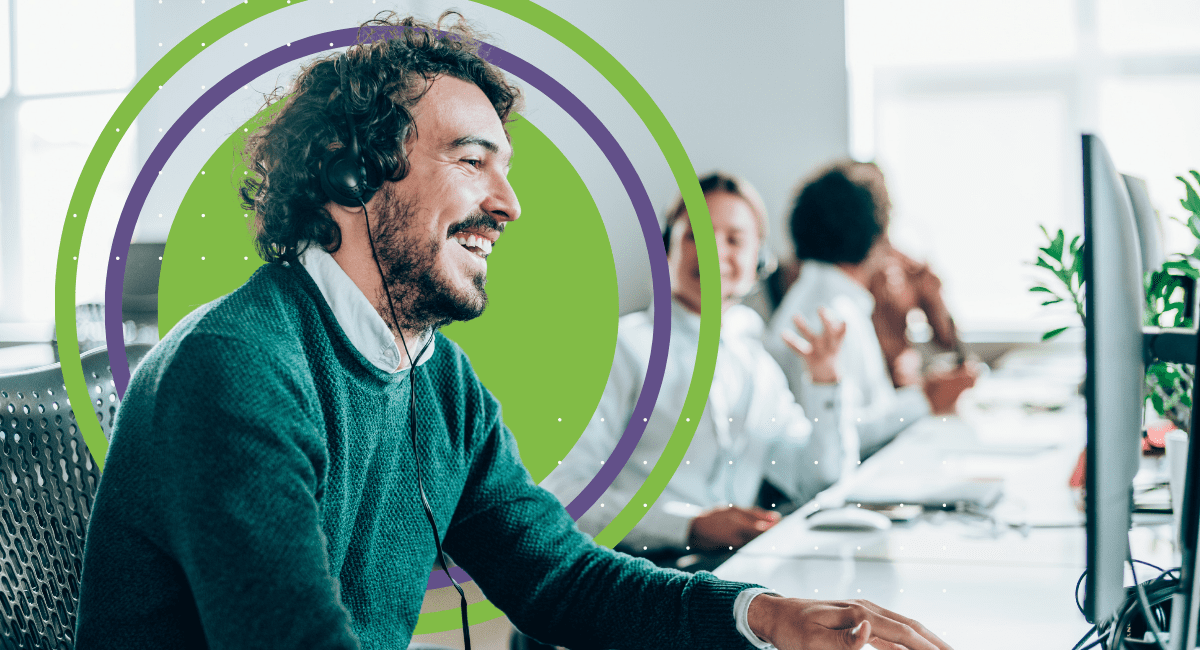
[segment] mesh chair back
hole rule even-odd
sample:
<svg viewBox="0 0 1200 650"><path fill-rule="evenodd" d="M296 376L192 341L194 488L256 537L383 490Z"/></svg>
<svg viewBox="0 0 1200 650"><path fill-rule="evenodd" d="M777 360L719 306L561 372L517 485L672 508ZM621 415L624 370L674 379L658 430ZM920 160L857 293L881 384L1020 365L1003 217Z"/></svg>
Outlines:
<svg viewBox="0 0 1200 650"><path fill-rule="evenodd" d="M56 364L14 374L0 374L0 567L0 648L73 648L75 618L85 533L99 473L77 427L75 413L67 398L61 366ZM105 348L98 348L80 357L92 405L107 440L111 438L111 427L119 404ZM147 353L150 345L127 346L131 369Z"/></svg>

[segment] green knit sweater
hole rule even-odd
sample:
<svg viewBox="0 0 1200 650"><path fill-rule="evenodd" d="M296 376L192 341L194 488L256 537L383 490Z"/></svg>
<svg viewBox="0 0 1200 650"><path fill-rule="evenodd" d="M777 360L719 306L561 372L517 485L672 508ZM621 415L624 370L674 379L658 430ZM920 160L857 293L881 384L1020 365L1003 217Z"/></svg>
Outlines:
<svg viewBox="0 0 1200 650"><path fill-rule="evenodd" d="M408 372L388 374L371 365L352 346L311 278L300 266L265 265L243 287L187 316L147 357L134 375L121 407L93 511L85 551L77 624L77 648L406 648L417 620L436 550L419 499L409 432ZM518 627L539 639L576 648L751 648L734 627L733 600L747 585L666 570L597 546L579 532L553 495L535 486L519 459L515 441L501 420L499 403L480 383L460 348L438 334L434 355L416 371L418 446L426 488L446 550Z"/></svg>

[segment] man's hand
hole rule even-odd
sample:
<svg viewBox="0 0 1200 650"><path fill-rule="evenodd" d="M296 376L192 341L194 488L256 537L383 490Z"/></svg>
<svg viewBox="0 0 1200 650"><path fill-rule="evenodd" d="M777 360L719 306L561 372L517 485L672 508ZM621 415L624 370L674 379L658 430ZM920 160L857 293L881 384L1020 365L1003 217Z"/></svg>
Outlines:
<svg viewBox="0 0 1200 650"><path fill-rule="evenodd" d="M846 326L844 322L833 325L826 310L823 306L818 311L818 315L824 327L820 335L813 333L804 318L798 314L793 317L793 322L803 338L798 337L787 329L782 332L782 339L793 351L804 359L814 382L819 384L837 383L836 359L846 332Z"/></svg>
<svg viewBox="0 0 1200 650"><path fill-rule="evenodd" d="M926 374L924 382L924 391L934 414L945 414L953 412L958 398L962 392L974 385L979 375L979 371L976 365L969 362L949 371L933 372Z"/></svg>
<svg viewBox="0 0 1200 650"><path fill-rule="evenodd" d="M778 513L758 508L744 508L732 507L714 509L697 516L692 520L689 535L689 545L695 550L708 551L738 549L780 521L781 517Z"/></svg>
<svg viewBox="0 0 1200 650"><path fill-rule="evenodd" d="M869 642L879 650L952 650L949 646L917 621L904 617L864 600L830 601L784 598L764 594L753 598L748 613L748 622L751 629L758 637L773 644L780 650L858 650Z"/></svg>

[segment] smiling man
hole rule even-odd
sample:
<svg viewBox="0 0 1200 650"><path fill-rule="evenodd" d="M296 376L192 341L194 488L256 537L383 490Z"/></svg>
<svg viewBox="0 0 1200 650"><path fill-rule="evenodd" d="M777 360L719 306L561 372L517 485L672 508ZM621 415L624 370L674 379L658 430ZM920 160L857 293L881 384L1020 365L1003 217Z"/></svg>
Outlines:
<svg viewBox="0 0 1200 650"><path fill-rule="evenodd" d="M513 152L504 125L518 104L519 92L478 55L472 33L460 24L443 33L426 24L387 17L368 24L394 32L306 66L289 90L282 110L250 140L246 154L257 177L243 187L242 198L255 210L256 244L267 263L235 292L198 309L173 329L137 368L123 402L94 506L86 546L77 624L76 648L406 648L417 621L431 566L440 566L443 547L517 626L542 639L576 648L749 648L771 642L782 648L858 648L873 637L924 650L947 647L914 622L867 603L783 599L742 584L668 571L597 546L577 528L553 496L532 483L494 397L481 385L461 349L435 331L443 323L477 317L486 305L487 256L521 208L506 177Z"/></svg>

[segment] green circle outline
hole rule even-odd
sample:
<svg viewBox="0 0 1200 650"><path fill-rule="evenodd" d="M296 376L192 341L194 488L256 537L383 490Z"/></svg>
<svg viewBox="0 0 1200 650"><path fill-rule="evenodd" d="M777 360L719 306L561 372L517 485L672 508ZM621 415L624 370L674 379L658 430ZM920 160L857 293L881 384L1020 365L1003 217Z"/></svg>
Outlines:
<svg viewBox="0 0 1200 650"><path fill-rule="evenodd" d="M207 47L196 43L213 43L238 28L268 14L306 0L246 0L202 25L164 55L136 84L114 112L88 156L70 200L60 241L55 280L55 322L68 403L73 396L78 404L90 403L78 347L74 301L83 230L102 174L129 126L156 92L154 86L163 84ZM496 9L535 27L569 48L602 75L633 108L660 148L681 192L688 213L700 217L692 220L702 286L720 287L719 271L711 219L690 158L662 111L632 74L596 41L559 16L529 0L475 0L480 4ZM636 502L652 503L662 492L682 460L695 433L714 374L720 327L720 292L702 290L699 341L692 378L682 410L667 446L634 498L595 539L598 544L614 546L641 520L647 509L634 507ZM77 423L98 467L102 471L108 445L96 418L77 416ZM413 634L443 631L455 628L456 610L423 613ZM501 614L488 600L470 606L478 623Z"/></svg>

